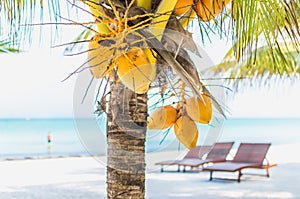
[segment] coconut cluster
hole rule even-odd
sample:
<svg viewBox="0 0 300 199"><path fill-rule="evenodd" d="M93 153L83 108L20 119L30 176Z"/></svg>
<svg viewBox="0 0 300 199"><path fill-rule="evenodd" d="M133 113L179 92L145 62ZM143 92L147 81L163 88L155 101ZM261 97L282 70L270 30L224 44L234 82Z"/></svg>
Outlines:
<svg viewBox="0 0 300 199"><path fill-rule="evenodd" d="M186 147L190 149L195 147L197 142L198 136L198 132L197 123L207 124L211 121L212 117L212 105L211 100L208 95L202 94L202 100L198 97L194 97L183 100L175 104L176 107L169 105L163 106L155 110L150 116L148 124L149 129L161 130L173 127L175 135L180 142Z"/></svg>

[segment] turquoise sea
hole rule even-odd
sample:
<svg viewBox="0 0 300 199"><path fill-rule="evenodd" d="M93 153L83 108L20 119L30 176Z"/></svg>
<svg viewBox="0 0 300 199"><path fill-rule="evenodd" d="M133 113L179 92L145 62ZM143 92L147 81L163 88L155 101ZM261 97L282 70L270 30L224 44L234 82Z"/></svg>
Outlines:
<svg viewBox="0 0 300 199"><path fill-rule="evenodd" d="M105 130L104 125L102 121L95 121L88 119L75 120L71 119L0 119L0 159L11 158L29 158L55 156L62 156L93 155L104 154L106 149L105 138L104 134ZM284 118L275 119L265 118L261 119L245 118L225 120L223 130L218 137L218 141L252 142L269 142L274 145L291 144L300 143L300 118L290 119ZM165 132L148 132L148 136L146 144L147 150L149 152L163 150L169 147L171 142L179 146L174 134L170 131L165 137ZM207 127L199 127L199 143L201 144L201 135L205 135L204 131L207 131ZM47 136L50 131L54 140L48 145Z"/></svg>

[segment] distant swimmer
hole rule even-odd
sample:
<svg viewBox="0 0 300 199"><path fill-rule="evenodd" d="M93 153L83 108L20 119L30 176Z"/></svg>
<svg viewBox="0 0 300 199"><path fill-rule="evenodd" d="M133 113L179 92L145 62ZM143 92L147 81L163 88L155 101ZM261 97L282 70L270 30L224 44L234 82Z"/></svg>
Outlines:
<svg viewBox="0 0 300 199"><path fill-rule="evenodd" d="M47 137L48 143L51 143L53 139L52 134L49 132Z"/></svg>

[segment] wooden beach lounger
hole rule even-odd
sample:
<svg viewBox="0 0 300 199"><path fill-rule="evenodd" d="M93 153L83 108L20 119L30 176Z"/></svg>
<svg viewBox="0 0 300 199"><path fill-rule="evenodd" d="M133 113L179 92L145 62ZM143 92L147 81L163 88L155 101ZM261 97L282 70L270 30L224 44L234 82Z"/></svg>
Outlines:
<svg viewBox="0 0 300 199"><path fill-rule="evenodd" d="M178 173L180 170L180 166L184 166L183 172L187 171L186 170L186 166L190 166L191 168L192 169L209 162L214 162L225 161L226 157L228 154L233 144L233 142L218 142L220 143L216 143L212 146L198 146L195 148L190 150L184 158L180 160L174 160L164 161L156 163L156 165L161 165L161 172L163 172L164 171L163 166L170 165L177 165L178 167ZM202 160L203 156L208 153L206 160Z"/></svg>
<svg viewBox="0 0 300 199"><path fill-rule="evenodd" d="M191 167L191 169L196 168L205 164L210 163L222 162L226 161L226 158L230 151L234 143L235 142L217 142L219 143L215 143L212 148L208 153L206 158L204 159L185 159L177 162L177 163L179 166L183 166L183 172L185 172L187 166Z"/></svg>
<svg viewBox="0 0 300 199"><path fill-rule="evenodd" d="M263 163L266 158L266 155L271 144L267 143L241 143L232 161L228 161L220 163L216 163L203 169L203 171L209 171L210 173L210 180L214 179L213 178L213 172L238 172L238 179L216 178L218 179L237 180L239 183L242 175L243 175L242 170L245 169L251 168L258 169L264 169L266 170L266 174L265 176L269 177L269 168L276 166L276 164L270 164L268 163L264 165Z"/></svg>
<svg viewBox="0 0 300 199"><path fill-rule="evenodd" d="M176 171L180 172L180 167L177 163L184 160L199 160L201 158L211 150L212 146L196 146L196 147L188 151L188 153L182 158L184 159L178 160L171 160L163 161L155 163L155 165L161 165L161 172L165 171L164 170L163 166L178 165L178 170Z"/></svg>

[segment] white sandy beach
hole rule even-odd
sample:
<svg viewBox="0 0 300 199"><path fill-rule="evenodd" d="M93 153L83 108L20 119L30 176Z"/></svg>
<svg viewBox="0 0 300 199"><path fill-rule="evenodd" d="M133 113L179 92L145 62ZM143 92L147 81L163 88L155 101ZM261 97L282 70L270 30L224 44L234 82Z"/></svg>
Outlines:
<svg viewBox="0 0 300 199"><path fill-rule="evenodd" d="M148 172L146 178L146 198L150 199L187 198L204 198L208 199L225 198L280 198L284 199L293 198L300 198L300 157L298 153L300 145L289 145L271 146L268 156L269 162L278 164L278 166L270 170L271 176L270 178L255 176L243 176L241 183L226 181L215 180L211 182L208 180L209 174L204 172L196 173L186 172L188 173L167 172L161 173L158 166L152 165L156 160L165 159L162 153L156 154L148 154L147 158L148 162ZM0 199L75 199L79 198L90 199L94 199L105 198L106 185L105 166L100 160L105 159L104 157L96 159L91 157L71 157L65 158L27 160L0 161ZM236 177L237 174L229 173L230 174L219 173L215 176L224 177ZM263 170L249 170L250 172L263 173Z"/></svg>

